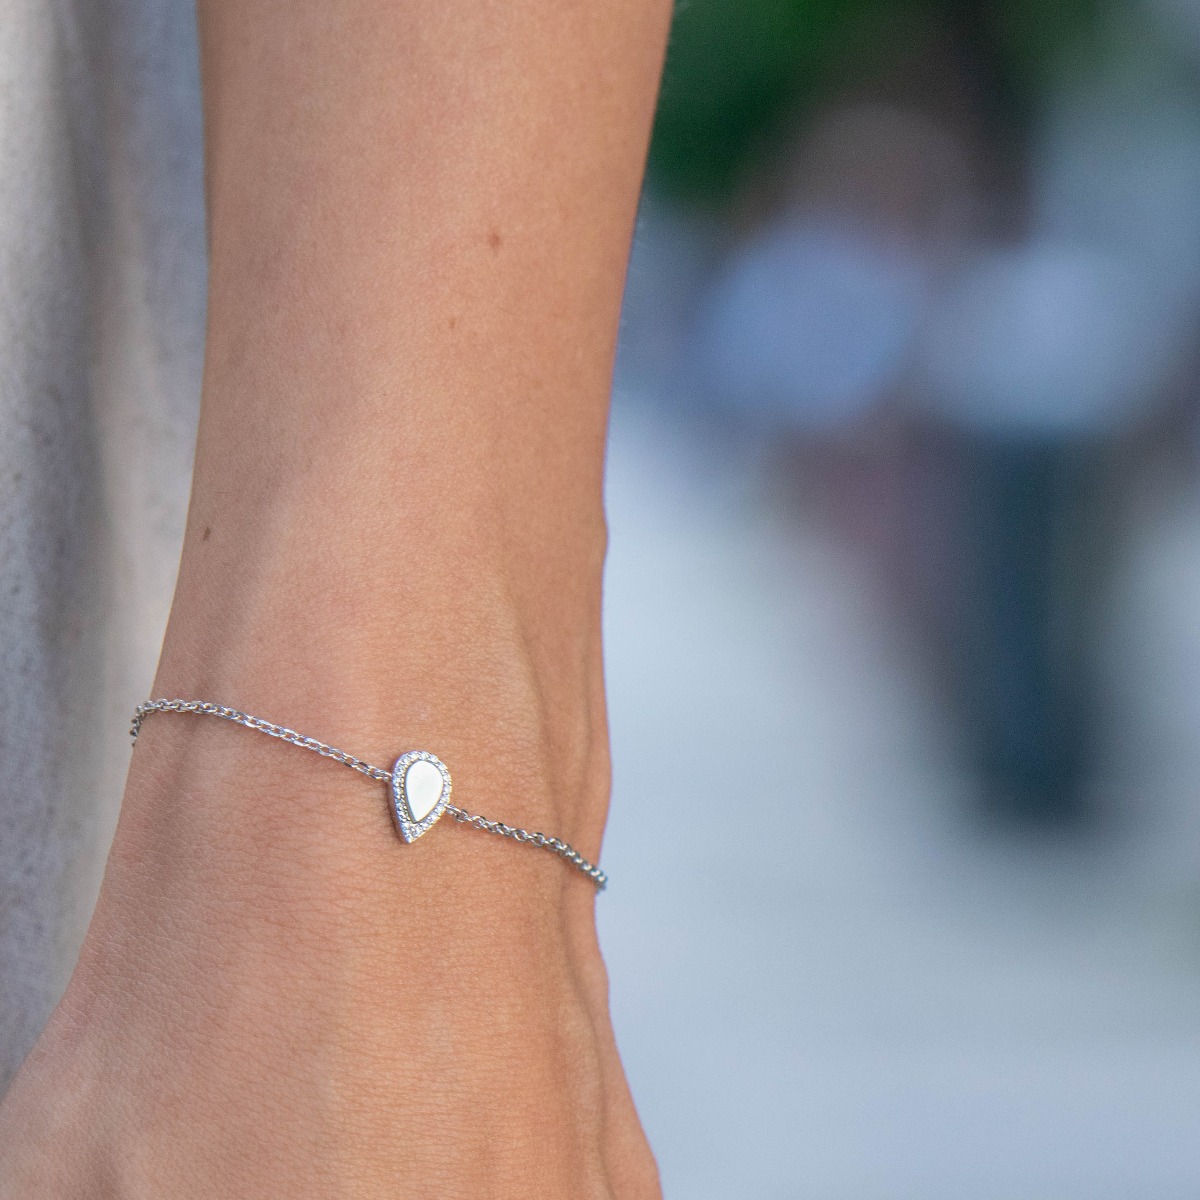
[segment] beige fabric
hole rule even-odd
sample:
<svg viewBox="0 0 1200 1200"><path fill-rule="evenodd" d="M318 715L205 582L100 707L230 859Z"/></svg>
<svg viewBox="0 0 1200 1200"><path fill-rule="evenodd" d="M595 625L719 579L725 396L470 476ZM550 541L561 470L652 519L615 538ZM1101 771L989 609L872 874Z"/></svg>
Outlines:
<svg viewBox="0 0 1200 1200"><path fill-rule="evenodd" d="M204 259L199 107L193 11L179 0L8 0L0 30L0 1088L24 1056L65 984L93 902L128 760L127 713L149 687L175 572L189 477L202 349Z"/></svg>

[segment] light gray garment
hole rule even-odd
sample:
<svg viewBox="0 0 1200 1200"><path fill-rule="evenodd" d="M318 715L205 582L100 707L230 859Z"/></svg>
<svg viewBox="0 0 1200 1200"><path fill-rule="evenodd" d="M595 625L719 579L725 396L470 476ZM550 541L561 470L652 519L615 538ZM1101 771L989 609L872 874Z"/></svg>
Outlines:
<svg viewBox="0 0 1200 1200"><path fill-rule="evenodd" d="M94 900L129 758L128 715L150 685L175 575L190 473L202 353L205 274L200 114L193 7L171 0L7 0L0 31L0 1091L32 1043L65 985Z"/></svg>

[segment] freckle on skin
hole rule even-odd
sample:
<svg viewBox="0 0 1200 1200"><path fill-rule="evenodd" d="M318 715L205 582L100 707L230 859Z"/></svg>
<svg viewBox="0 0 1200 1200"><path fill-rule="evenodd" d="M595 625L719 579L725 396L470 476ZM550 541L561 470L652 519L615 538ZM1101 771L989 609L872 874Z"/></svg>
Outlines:
<svg viewBox="0 0 1200 1200"><path fill-rule="evenodd" d="M448 327L452 330L456 328L457 322L457 317L453 316L448 319Z"/></svg>
<svg viewBox="0 0 1200 1200"><path fill-rule="evenodd" d="M488 243L493 252L498 252L502 245L502 238L498 229L494 228L490 230L488 237Z"/></svg>
<svg viewBox="0 0 1200 1200"><path fill-rule="evenodd" d="M211 526L206 526L202 535L202 541L206 541L209 539L211 532Z"/></svg>

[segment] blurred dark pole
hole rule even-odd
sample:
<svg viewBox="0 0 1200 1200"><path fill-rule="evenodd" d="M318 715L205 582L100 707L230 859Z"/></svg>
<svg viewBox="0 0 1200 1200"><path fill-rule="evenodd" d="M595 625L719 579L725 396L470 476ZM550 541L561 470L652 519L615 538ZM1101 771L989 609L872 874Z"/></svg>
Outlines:
<svg viewBox="0 0 1200 1200"><path fill-rule="evenodd" d="M995 437L965 441L963 583L965 603L957 639L957 667L973 756L984 785L983 801L992 815L1045 826L1077 822L1090 813L1083 794L1089 760L1089 745L1094 713L1087 661L1088 616L1093 583L1086 555L1079 550L1088 540L1088 521L1095 518L1086 501L1093 466L1090 452L1065 440L1030 441Z"/></svg>
<svg viewBox="0 0 1200 1200"><path fill-rule="evenodd" d="M1044 423L1014 433L999 414L995 427L964 422L956 439L961 453L961 520L955 522L962 587L952 653L968 754L981 783L980 802L986 817L1030 827L1082 826L1096 814L1086 798L1096 706L1090 664L1088 616L1100 575L1088 561L1089 523L1103 518L1086 500L1102 461L1101 442L1084 431L1056 427L1056 413L1046 413ZM1037 98L1027 76L1029 65L1014 46L1013 24L1037 16L1026 5L947 0L946 17L959 49L991 153L993 209L1004 217L1001 235L1018 241L1024 236L1029 192L1027 149ZM1083 4L1041 14L1049 21L1079 19Z"/></svg>

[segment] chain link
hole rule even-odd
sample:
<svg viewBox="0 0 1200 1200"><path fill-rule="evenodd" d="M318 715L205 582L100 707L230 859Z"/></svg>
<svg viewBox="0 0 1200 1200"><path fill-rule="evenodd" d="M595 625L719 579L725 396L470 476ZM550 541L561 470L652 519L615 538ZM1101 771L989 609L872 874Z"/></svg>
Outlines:
<svg viewBox="0 0 1200 1200"><path fill-rule="evenodd" d="M372 765L337 748L284 726L278 725L235 709L215 703L177 699L154 699L138 705L131 721L130 735L135 744L145 718L153 712L191 713L214 716L265 734L338 762L372 779L390 783L393 772ZM471 813L448 803L445 810L458 822L488 833L549 850L575 867L590 879L598 890L604 890L608 880L606 873L581 855L567 843L553 836L512 826Z"/></svg>
<svg viewBox="0 0 1200 1200"><path fill-rule="evenodd" d="M451 804L447 804L446 810L457 822L470 825L477 829L549 850L574 866L589 878L600 891L607 886L607 876L605 872L591 863L565 842L553 836L489 820L481 816L469 813Z"/></svg>

